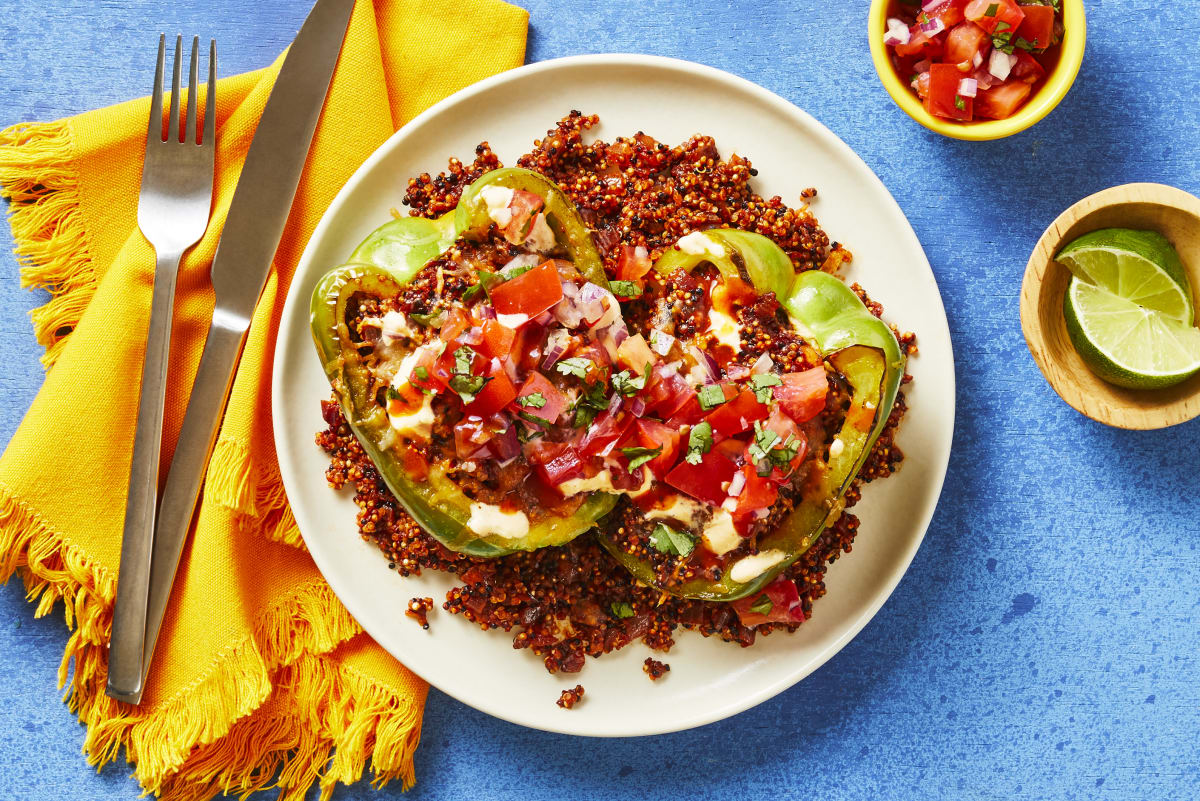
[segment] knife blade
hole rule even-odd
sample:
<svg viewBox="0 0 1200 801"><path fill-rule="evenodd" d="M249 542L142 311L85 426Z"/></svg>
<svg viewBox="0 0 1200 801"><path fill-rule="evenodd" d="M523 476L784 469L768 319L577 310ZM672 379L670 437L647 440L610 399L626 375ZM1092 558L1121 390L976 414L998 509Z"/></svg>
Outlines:
<svg viewBox="0 0 1200 801"><path fill-rule="evenodd" d="M216 305L161 499L151 561L150 587L140 680L136 687L107 687L108 695L135 704L140 702L177 568L188 534L235 371L255 307L264 288L293 200L348 26L355 0L317 0L284 60L253 136L211 267Z"/></svg>

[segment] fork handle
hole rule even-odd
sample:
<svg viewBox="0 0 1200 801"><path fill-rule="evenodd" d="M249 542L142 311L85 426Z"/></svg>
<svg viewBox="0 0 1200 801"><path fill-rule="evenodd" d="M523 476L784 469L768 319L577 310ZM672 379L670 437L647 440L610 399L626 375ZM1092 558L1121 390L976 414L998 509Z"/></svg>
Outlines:
<svg viewBox="0 0 1200 801"><path fill-rule="evenodd" d="M134 439L109 656L107 691L113 698L137 704L142 692L142 661L157 500L162 432L175 292L181 253L159 253L153 278L153 294Z"/></svg>
<svg viewBox="0 0 1200 801"><path fill-rule="evenodd" d="M170 465L159 510L151 562L149 601L146 621L144 659L140 664L142 683L148 672L180 559L185 544L233 379L234 372L249 325L249 319L217 309L214 313L188 403L178 442Z"/></svg>

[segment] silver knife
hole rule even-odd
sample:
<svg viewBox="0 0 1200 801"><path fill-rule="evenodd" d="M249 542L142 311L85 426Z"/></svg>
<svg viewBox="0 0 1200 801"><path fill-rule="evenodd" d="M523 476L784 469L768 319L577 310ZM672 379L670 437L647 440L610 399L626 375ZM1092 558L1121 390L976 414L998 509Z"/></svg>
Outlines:
<svg viewBox="0 0 1200 801"><path fill-rule="evenodd" d="M140 681L133 687L115 687L109 679L107 695L134 704L139 703L185 541L187 537L234 374L255 307L265 285L294 197L354 6L354 0L317 0L288 52L253 136L211 268L216 305L161 499L151 561L150 586Z"/></svg>

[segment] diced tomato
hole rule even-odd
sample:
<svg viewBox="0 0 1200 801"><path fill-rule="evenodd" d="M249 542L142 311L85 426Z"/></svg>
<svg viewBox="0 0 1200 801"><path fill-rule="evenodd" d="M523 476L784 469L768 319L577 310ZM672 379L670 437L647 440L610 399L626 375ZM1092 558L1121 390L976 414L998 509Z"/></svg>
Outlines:
<svg viewBox="0 0 1200 801"><path fill-rule="evenodd" d="M495 287L490 293L492 303L498 314L515 315L522 314L531 318L550 308L563 298L562 288L557 269L552 261L548 261Z"/></svg>
<svg viewBox="0 0 1200 801"><path fill-rule="evenodd" d="M438 360L435 347L431 345L421 346L416 352L417 356L412 372L409 377L409 383L418 390L435 393L441 390L445 386L444 382L440 382L435 375L435 365Z"/></svg>
<svg viewBox="0 0 1200 801"><path fill-rule="evenodd" d="M808 444L807 440L793 420L776 406L772 411L771 415L763 427L779 436L779 440L775 444L781 446L788 442L788 447L795 447L795 454L790 461L788 470L784 471L776 467L769 477L778 483L786 482L788 474L802 463L808 451Z"/></svg>
<svg viewBox="0 0 1200 801"><path fill-rule="evenodd" d="M796 583L781 575L773 581L760 593L731 602L743 626L749 627L768 622L789 623L798 623L806 620Z"/></svg>
<svg viewBox="0 0 1200 801"><path fill-rule="evenodd" d="M465 331L471 326L471 320L460 307L456 306L446 313L440 333L441 339L448 343L455 341Z"/></svg>
<svg viewBox="0 0 1200 801"><path fill-rule="evenodd" d="M398 387L389 387L387 402L388 413L392 415L401 415L410 413L421 407L423 400L422 393L410 384L406 382Z"/></svg>
<svg viewBox="0 0 1200 801"><path fill-rule="evenodd" d="M535 217L544 205L542 198L536 194L520 190L514 190L513 198L508 207L511 214L511 220L503 229L505 237L508 241L514 244L522 244L528 236Z"/></svg>
<svg viewBox="0 0 1200 801"><path fill-rule="evenodd" d="M563 451L540 466L540 472L547 482L556 487L568 480L581 477L584 471L584 466L576 449L568 445L564 447Z"/></svg>
<svg viewBox="0 0 1200 801"><path fill-rule="evenodd" d="M980 89L976 98L976 112L979 117L994 119L1004 119L1010 117L1028 98L1032 91L1032 85L1021 80L1011 80L1005 83L986 90Z"/></svg>
<svg viewBox="0 0 1200 801"><path fill-rule="evenodd" d="M929 20L940 19L947 30L962 22L965 18L964 10L969 0L946 0L943 3L925 12L926 16Z"/></svg>
<svg viewBox="0 0 1200 801"><path fill-rule="evenodd" d="M640 279L650 271L652 264L645 246L634 246L623 243L621 253L616 270L616 276L619 280L636 281Z"/></svg>
<svg viewBox="0 0 1200 801"><path fill-rule="evenodd" d="M924 107L930 114L956 120L967 121L973 119L973 98L960 96L957 89L963 76L954 64L931 64L930 71L930 86L929 95L925 98Z"/></svg>
<svg viewBox="0 0 1200 801"><path fill-rule="evenodd" d="M635 418L620 412L614 414L606 411L597 419L578 445L583 456L590 457L602 454L616 445L617 441L623 437Z"/></svg>
<svg viewBox="0 0 1200 801"><path fill-rule="evenodd" d="M665 369L660 365L653 369L650 381L644 395L648 412L655 412L665 419L673 416L689 402L695 398L696 392L684 378L677 373L667 375Z"/></svg>
<svg viewBox="0 0 1200 801"><path fill-rule="evenodd" d="M735 465L715 448L702 456L700 463L694 465L682 460L664 477L666 483L698 500L717 506L721 504L727 496L727 486L735 471Z"/></svg>
<svg viewBox="0 0 1200 801"><path fill-rule="evenodd" d="M1020 8L1026 17L1017 29L1011 41L1015 44L1019 39L1023 39L1036 50L1044 50L1052 44L1055 15L1054 7L1046 5L1025 5Z"/></svg>
<svg viewBox="0 0 1200 801"><path fill-rule="evenodd" d="M429 466L424 456L417 450L413 448L404 448L402 454L401 460L403 469L414 481L422 482L427 479L429 471Z"/></svg>
<svg viewBox="0 0 1200 801"><path fill-rule="evenodd" d="M928 97L930 89L930 73L927 71L918 74L912 83L912 87L917 93L919 98L923 100Z"/></svg>
<svg viewBox="0 0 1200 801"><path fill-rule="evenodd" d="M982 63L991 47L991 37L977 25L968 21L958 25L948 32L945 49L945 61L956 65L960 72L969 73Z"/></svg>
<svg viewBox="0 0 1200 801"><path fill-rule="evenodd" d="M736 505L732 513L736 517L742 517L763 509L769 508L778 499L778 489L776 484L764 477L759 476L754 464L748 463L742 467L742 472L745 477L745 483L741 492L735 500Z"/></svg>
<svg viewBox="0 0 1200 801"><path fill-rule="evenodd" d="M828 385L825 369L821 367L815 367L801 372L787 373L780 376L782 384L773 388L773 396L793 420L802 423L814 417L825 408Z"/></svg>
<svg viewBox="0 0 1200 801"><path fill-rule="evenodd" d="M653 474L657 476L663 476L678 460L681 440L681 429L671 427L664 423L655 420L641 419L636 424L638 438L642 447L653 448L662 447L662 453L647 464Z"/></svg>
<svg viewBox="0 0 1200 801"><path fill-rule="evenodd" d="M468 459L487 446L491 434L485 427L484 421L479 416L469 416L461 419L454 427L455 449L458 459Z"/></svg>
<svg viewBox="0 0 1200 801"><path fill-rule="evenodd" d="M965 17L985 30L990 35L1002 34L1006 32L1015 32L1021 25L1025 17L1023 7L1017 4L1016 0L971 0L965 8Z"/></svg>
<svg viewBox="0 0 1200 801"><path fill-rule="evenodd" d="M755 421L765 420L770 412L770 407L759 402L753 391L743 390L733 399L728 401L709 414L706 418L715 432L727 437L736 435L751 428Z"/></svg>
<svg viewBox="0 0 1200 801"><path fill-rule="evenodd" d="M933 59L941 56L944 48L942 40L935 35L931 35L921 30L919 25L914 24L910 29L910 38L909 43L895 46L896 54L903 57L916 57Z"/></svg>
<svg viewBox="0 0 1200 801"><path fill-rule="evenodd" d="M515 411L521 411L546 420L552 423L556 422L559 416L566 408L568 404L568 399L555 385L539 372L532 372L519 390L511 408ZM536 393L540 394L545 401L542 407L524 406L515 401Z"/></svg>
<svg viewBox="0 0 1200 801"><path fill-rule="evenodd" d="M706 415L694 393L689 386L689 391L692 392L687 401L672 413L668 420L669 425L678 428L684 425L693 425L701 421Z"/></svg>
<svg viewBox="0 0 1200 801"><path fill-rule="evenodd" d="M650 348L641 334L636 334L625 339L617 349L617 361L634 372L635 375L642 375L646 367L654 365L657 360L655 354Z"/></svg>
<svg viewBox="0 0 1200 801"><path fill-rule="evenodd" d="M1031 55L1023 51L1016 51L1017 62L1013 67L1009 77L1010 80L1020 80L1030 84L1036 84L1045 74L1045 68Z"/></svg>
<svg viewBox="0 0 1200 801"><path fill-rule="evenodd" d="M431 380L443 386L448 386L457 368L457 360L455 354L462 345L461 341L453 341L447 343L443 352L436 360L430 372ZM488 360L472 348L473 354L471 360L470 369L471 375L482 375Z"/></svg>
<svg viewBox="0 0 1200 801"><path fill-rule="evenodd" d="M495 320L488 320L483 323L481 340L479 347L480 352L490 358L506 359L511 352L517 332Z"/></svg>
<svg viewBox="0 0 1200 801"><path fill-rule="evenodd" d="M491 380L487 381L471 403L467 404L465 408L468 414L484 417L494 414L502 409L515 399L517 392L516 388L506 372L497 360L493 360L493 367L489 372Z"/></svg>

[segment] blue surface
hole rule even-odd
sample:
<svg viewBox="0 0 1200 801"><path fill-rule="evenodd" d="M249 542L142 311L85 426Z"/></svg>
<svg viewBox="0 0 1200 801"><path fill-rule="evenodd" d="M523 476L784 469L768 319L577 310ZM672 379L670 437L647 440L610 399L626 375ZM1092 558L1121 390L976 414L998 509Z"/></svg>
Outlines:
<svg viewBox="0 0 1200 801"><path fill-rule="evenodd" d="M1024 263L1040 232L1061 210L1084 195L1117 183L1144 179L1200 190L1195 1L1091 0L1087 58L1076 86L1057 111L1030 132L990 145L959 143L925 132L894 107L875 78L864 39L866 0L797 0L776 5L694 1L656 11L635 0L531 0L530 61L584 52L641 51L698 60L754 80L811 112L851 145L890 187L924 243L944 295L958 362L958 424L948 479L937 514L912 568L886 607L848 647L815 674L777 699L727 721L684 733L647 739L600 741L531 732L490 718L432 691L411 799L652 797L663 799L815 798L1034 799L1179 799L1200 796L1200 486L1196 471L1200 421L1154 433L1121 432L1088 421L1061 402L1045 384L1025 349L1019 328L1018 295ZM289 42L304 15L304 2L213 0L167 11L154 0L8 0L0 24L0 122L51 119L145 93L148 61L159 29L217 36L226 74L267 64ZM0 795L13 801L45 798L134 799L139 791L121 764L95 774L78 755L83 731L60 703L54 675L66 636L59 616L34 622L15 581L0 591ZM7 441L42 379L26 313L41 299L18 289L14 259L4 255L0 269L0 343L7 367L0 375L0 441ZM363 785L337 793L342 800L379 797Z"/></svg>

